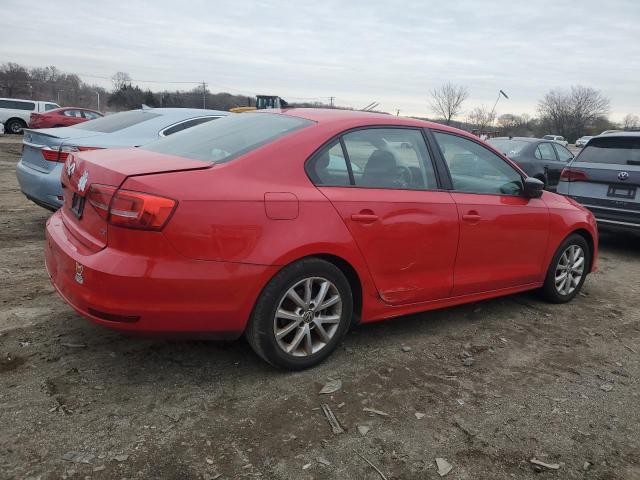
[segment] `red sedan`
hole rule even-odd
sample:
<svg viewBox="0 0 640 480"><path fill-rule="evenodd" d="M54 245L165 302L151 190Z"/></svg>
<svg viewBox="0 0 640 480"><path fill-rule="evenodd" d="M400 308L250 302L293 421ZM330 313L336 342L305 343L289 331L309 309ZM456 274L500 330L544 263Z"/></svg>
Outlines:
<svg viewBox="0 0 640 480"><path fill-rule="evenodd" d="M29 128L35 129L64 127L69 126L103 117L103 114L97 111L87 109L71 107L64 107L51 110L41 113L32 113L30 117Z"/></svg>
<svg viewBox="0 0 640 480"><path fill-rule="evenodd" d="M595 271L598 236L593 215L569 198L542 190L542 182L532 179L500 153L463 131L428 122L369 113L314 109L290 109L231 115L139 148L75 153L69 156L62 175L65 205L47 222L46 266L53 283L63 298L82 315L99 324L124 331L234 338L244 334L258 354L273 365L295 370L311 366L328 357L353 322L368 322L535 289L551 302L567 302L578 294L588 273Z"/></svg>

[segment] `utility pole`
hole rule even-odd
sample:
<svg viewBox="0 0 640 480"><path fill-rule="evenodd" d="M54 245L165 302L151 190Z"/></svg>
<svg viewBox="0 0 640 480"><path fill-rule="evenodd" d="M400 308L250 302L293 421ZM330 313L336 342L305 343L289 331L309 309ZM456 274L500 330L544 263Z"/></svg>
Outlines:
<svg viewBox="0 0 640 480"><path fill-rule="evenodd" d="M202 91L203 109L206 109L206 84L203 80L202 85Z"/></svg>
<svg viewBox="0 0 640 480"><path fill-rule="evenodd" d="M100 111L100 95L99 91L94 92L96 93L97 97L97 110Z"/></svg>
<svg viewBox="0 0 640 480"><path fill-rule="evenodd" d="M400 111L398 108L397 111L396 116L399 116Z"/></svg>
<svg viewBox="0 0 640 480"><path fill-rule="evenodd" d="M329 98L330 102L330 107L333 108L334 106L334 101L335 97L334 96L330 96Z"/></svg>

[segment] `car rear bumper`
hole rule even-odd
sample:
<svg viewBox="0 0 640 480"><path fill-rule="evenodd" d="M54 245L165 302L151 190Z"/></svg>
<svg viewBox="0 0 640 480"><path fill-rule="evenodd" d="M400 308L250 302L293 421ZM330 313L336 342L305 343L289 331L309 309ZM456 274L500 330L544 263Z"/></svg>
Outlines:
<svg viewBox="0 0 640 480"><path fill-rule="evenodd" d="M593 205L588 199L580 197L572 197L592 212L600 229L611 229L633 231L640 231L640 211L621 208L611 208L598 205Z"/></svg>
<svg viewBox="0 0 640 480"><path fill-rule="evenodd" d="M60 178L62 167L61 163L49 172L44 172L30 167L20 159L16 167L16 174L22 193L30 200L39 205L52 210L56 210L62 206L62 190Z"/></svg>
<svg viewBox="0 0 640 480"><path fill-rule="evenodd" d="M185 259L173 251L167 244L167 250L173 253L157 258L129 254L108 247L96 253L86 250L68 230L59 211L48 220L46 230L45 261L50 280L63 299L79 313L95 323L117 330L150 334L181 334L188 337L235 338L242 334L256 299L262 287L279 267ZM161 233L158 241L165 242Z"/></svg>

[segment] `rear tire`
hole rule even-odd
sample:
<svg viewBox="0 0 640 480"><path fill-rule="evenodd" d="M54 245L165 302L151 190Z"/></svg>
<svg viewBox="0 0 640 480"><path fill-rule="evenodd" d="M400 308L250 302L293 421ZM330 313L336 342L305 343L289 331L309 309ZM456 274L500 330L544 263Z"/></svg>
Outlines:
<svg viewBox="0 0 640 480"><path fill-rule="evenodd" d="M552 303L565 303L570 301L580 292L591 266L591 252L587 242L581 235L572 234L562 242L555 254L548 269L544 284L541 290L542 297Z"/></svg>
<svg viewBox="0 0 640 480"><path fill-rule="evenodd" d="M20 119L14 119L16 118L12 119L11 119L5 123L5 126L8 133L16 134L20 134L24 131L22 130L27 127L26 123Z"/></svg>
<svg viewBox="0 0 640 480"><path fill-rule="evenodd" d="M341 270L329 262L316 258L307 258L286 266L272 278L260 294L253 311L245 335L256 354L275 367L292 370L302 370L319 364L333 352L349 328L353 314L353 299L349 282Z"/></svg>

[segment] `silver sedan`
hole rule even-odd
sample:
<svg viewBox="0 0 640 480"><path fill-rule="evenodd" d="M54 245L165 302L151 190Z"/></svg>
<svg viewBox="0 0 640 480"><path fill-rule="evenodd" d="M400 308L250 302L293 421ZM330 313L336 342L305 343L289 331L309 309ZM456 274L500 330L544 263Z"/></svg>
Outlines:
<svg viewBox="0 0 640 480"><path fill-rule="evenodd" d="M55 210L62 206L62 192L60 178L63 164L70 153L78 151L97 149L135 147L198 125L231 114L223 111L179 108L145 108L115 114L69 127L33 130L25 129L24 134L22 158L17 165L16 174L22 192L28 199L45 208Z"/></svg>

